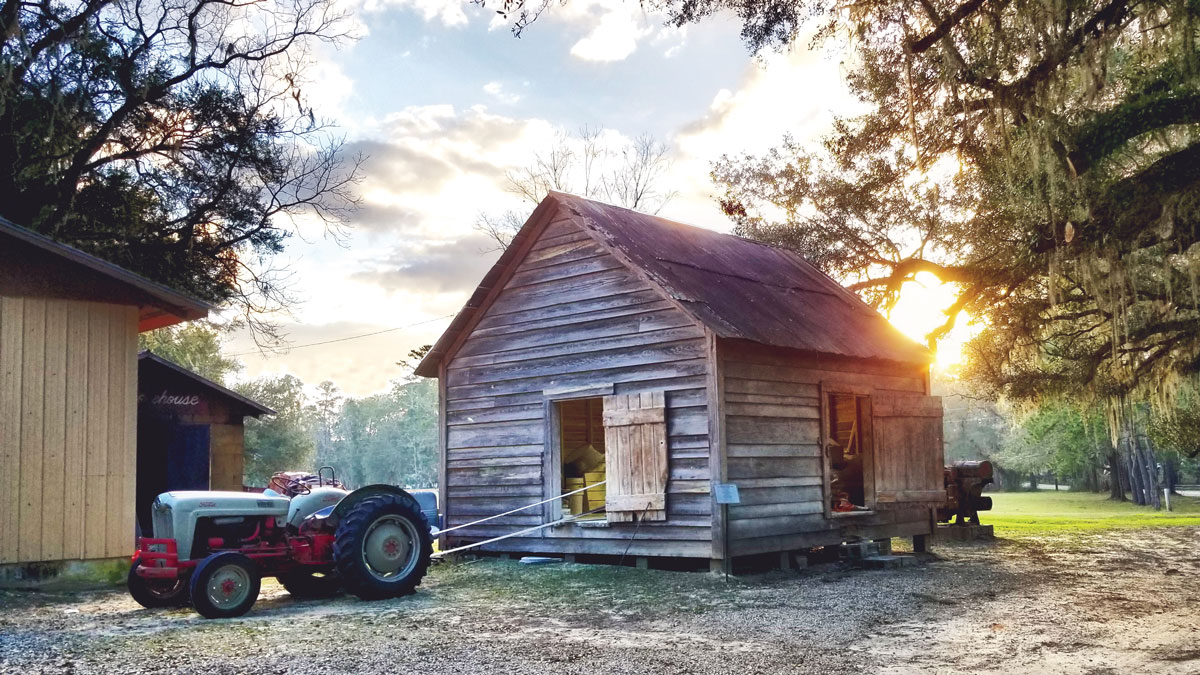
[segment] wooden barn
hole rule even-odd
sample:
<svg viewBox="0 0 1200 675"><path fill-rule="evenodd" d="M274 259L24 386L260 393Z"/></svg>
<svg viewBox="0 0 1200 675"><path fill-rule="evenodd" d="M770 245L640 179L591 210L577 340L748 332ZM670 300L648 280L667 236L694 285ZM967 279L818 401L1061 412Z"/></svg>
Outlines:
<svg viewBox="0 0 1200 675"><path fill-rule="evenodd" d="M0 219L0 464L6 476L6 488L0 491L0 564L115 558L129 556L134 545L138 351L137 333L205 316L211 307L112 264Z"/></svg>
<svg viewBox="0 0 1200 675"><path fill-rule="evenodd" d="M150 507L158 494L173 490L213 490L242 491L244 470L244 418L275 414L273 410L261 404L149 351L142 351L138 357L137 477L137 518L142 531L148 533L150 526Z"/></svg>
<svg viewBox="0 0 1200 675"><path fill-rule="evenodd" d="M929 394L929 351L903 336L872 308L792 252L565 194L553 193L542 202L416 371L440 381L441 499L448 528L547 498L545 506L454 532L448 545L482 540L565 519L559 524L485 545L491 551L702 558L719 561L865 539L912 536L920 547L932 529L933 507L944 498L941 402ZM607 484L564 500L551 498L601 480ZM738 503L717 505L717 492L727 495L736 484Z"/></svg>

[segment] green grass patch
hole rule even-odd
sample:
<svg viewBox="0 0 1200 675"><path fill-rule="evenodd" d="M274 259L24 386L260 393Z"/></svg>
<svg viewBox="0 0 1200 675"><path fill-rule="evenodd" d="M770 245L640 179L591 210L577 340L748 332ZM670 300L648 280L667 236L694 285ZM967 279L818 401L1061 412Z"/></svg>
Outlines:
<svg viewBox="0 0 1200 675"><path fill-rule="evenodd" d="M993 500L993 510L982 514L983 522L994 525L997 536L1030 535L1155 527L1200 526L1200 499L1189 497L1171 496L1172 511L1156 511L1151 507L1134 505L1130 502L1110 502L1105 494L1059 491L1041 491L1022 493L990 493Z"/></svg>

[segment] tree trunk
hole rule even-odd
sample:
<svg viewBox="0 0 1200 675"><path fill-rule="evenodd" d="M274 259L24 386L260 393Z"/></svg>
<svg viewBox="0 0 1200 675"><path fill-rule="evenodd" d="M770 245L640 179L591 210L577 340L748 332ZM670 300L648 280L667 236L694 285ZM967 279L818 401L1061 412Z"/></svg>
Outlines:
<svg viewBox="0 0 1200 675"><path fill-rule="evenodd" d="M1115 501L1121 502L1126 501L1125 492L1122 482L1121 469L1121 458L1115 449L1108 454L1109 474L1109 499Z"/></svg>
<svg viewBox="0 0 1200 675"><path fill-rule="evenodd" d="M1118 470L1122 492L1132 493L1132 486L1126 466L1122 455L1120 449L1114 449L1114 455L1117 459L1118 463Z"/></svg>
<svg viewBox="0 0 1200 675"><path fill-rule="evenodd" d="M1170 458L1163 461L1164 469L1164 487L1170 494L1177 495L1176 488L1178 484L1178 470L1176 458Z"/></svg>
<svg viewBox="0 0 1200 675"><path fill-rule="evenodd" d="M1038 484L1039 478L1037 474L1031 472L1030 477L1030 490L1036 492L1038 489Z"/></svg>
<svg viewBox="0 0 1200 675"><path fill-rule="evenodd" d="M1123 427L1121 433L1121 441L1125 451L1126 464L1133 502L1138 505L1146 505L1145 475L1142 469L1140 455L1136 450L1132 432L1126 420L1122 420Z"/></svg>
<svg viewBox="0 0 1200 675"><path fill-rule="evenodd" d="M1135 430L1134 435L1134 448L1140 457L1144 479L1144 488L1146 492L1146 504L1152 506L1157 510L1162 508L1162 498L1158 472L1157 460L1148 440Z"/></svg>

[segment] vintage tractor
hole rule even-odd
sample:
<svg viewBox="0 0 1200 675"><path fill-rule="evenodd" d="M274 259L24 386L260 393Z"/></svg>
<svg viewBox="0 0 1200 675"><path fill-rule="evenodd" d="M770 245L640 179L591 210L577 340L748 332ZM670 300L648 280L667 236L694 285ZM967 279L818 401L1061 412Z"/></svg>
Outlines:
<svg viewBox="0 0 1200 675"><path fill-rule="evenodd" d="M307 598L332 596L343 589L363 599L393 598L413 592L427 571L433 553L430 523L417 496L392 485L370 485L350 492L342 486L331 467L322 467L317 474L277 473L264 493L182 491L159 494L152 507L153 536L140 538L127 583L131 596L147 608L191 605L205 618L235 617L246 613L258 598L261 577L276 577L292 596ZM434 499L432 515L436 518L436 496L425 492L418 497Z"/></svg>

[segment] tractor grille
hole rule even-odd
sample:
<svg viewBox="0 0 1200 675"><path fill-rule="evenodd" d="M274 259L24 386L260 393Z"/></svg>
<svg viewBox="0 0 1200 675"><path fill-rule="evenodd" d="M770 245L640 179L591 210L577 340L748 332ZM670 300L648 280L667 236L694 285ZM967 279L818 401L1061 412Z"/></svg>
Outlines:
<svg viewBox="0 0 1200 675"><path fill-rule="evenodd" d="M152 521L154 538L174 538L173 527L172 510L170 506L164 506L156 503L153 512Z"/></svg>

